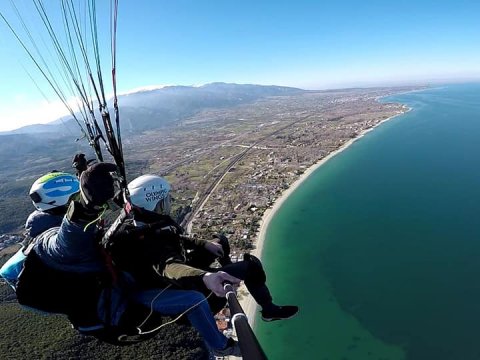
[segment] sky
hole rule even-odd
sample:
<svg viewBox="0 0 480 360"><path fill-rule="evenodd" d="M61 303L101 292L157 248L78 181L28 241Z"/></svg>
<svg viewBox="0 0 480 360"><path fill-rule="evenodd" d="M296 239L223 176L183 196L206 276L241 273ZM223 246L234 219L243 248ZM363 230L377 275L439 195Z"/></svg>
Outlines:
<svg viewBox="0 0 480 360"><path fill-rule="evenodd" d="M228 82L291 86L307 89L324 89L363 86L418 84L480 80L480 4L478 0L435 1L425 0L370 1L358 0L331 1L303 0L290 1L284 0L241 0L119 0L117 43L117 87L120 94L146 87L152 88L167 85L198 85L214 82ZM65 110L4 23L0 22L0 131L13 129L27 124L48 122L66 114ZM10 20L13 16L7 0L1 0L0 11ZM109 18L99 18L99 34L106 34ZM20 12L24 11L32 0L15 0ZM32 20L34 36L46 31ZM108 68L110 59L107 52L101 63ZM97 2L99 9L108 2L103 0ZM101 43L101 48L109 51L109 44ZM59 12L50 14L54 21ZM60 0L48 0L50 5Z"/></svg>

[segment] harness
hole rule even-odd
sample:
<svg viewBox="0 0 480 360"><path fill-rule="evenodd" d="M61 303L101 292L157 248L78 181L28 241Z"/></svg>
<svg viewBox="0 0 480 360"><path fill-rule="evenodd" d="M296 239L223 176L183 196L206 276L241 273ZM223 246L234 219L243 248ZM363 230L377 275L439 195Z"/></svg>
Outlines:
<svg viewBox="0 0 480 360"><path fill-rule="evenodd" d="M82 274L54 269L44 264L34 250L35 241L31 241L29 247L22 252L26 257L23 262L23 266L16 283L15 289L18 302L25 307L48 313L65 314L75 330L85 335L93 336L104 342L120 346L133 344L149 339L157 334L159 330L149 332L150 329L155 329L164 322L159 314L152 315L146 327L147 331L139 331L138 326L148 316L149 309L137 304L128 302L118 324L112 325L111 316L112 310L111 306L112 296L118 296L120 286L114 290L114 286L123 281L111 275L119 274L112 265L111 272ZM100 319L98 315L98 307L101 298L105 319ZM107 259L109 255L105 252Z"/></svg>

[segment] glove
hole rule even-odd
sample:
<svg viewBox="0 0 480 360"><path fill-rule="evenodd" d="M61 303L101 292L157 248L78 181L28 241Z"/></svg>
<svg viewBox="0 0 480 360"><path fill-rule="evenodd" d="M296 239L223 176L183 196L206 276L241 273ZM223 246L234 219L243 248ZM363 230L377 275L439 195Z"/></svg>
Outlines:
<svg viewBox="0 0 480 360"><path fill-rule="evenodd" d="M221 266L225 266L232 263L231 259L230 258L230 247L229 242L227 238L224 234L220 233L217 233L213 234L214 239L213 242L218 243L222 248L222 254L216 256L219 256L218 262L219 262Z"/></svg>
<svg viewBox="0 0 480 360"><path fill-rule="evenodd" d="M84 170L85 171L87 168L87 161L85 157L85 154L81 153L77 153L74 157L72 163L72 167L74 167L77 171L76 175L77 175L78 178Z"/></svg>
<svg viewBox="0 0 480 360"><path fill-rule="evenodd" d="M208 251L217 257L222 257L224 256L224 252L222 246L218 243L214 241L207 241L204 246L207 251Z"/></svg>
<svg viewBox="0 0 480 360"><path fill-rule="evenodd" d="M232 283L234 285L239 285L241 280L222 271L214 273L206 273L202 278L203 281L206 287L213 292L216 296L220 297L224 297L226 293L223 285L226 282Z"/></svg>
<svg viewBox="0 0 480 360"><path fill-rule="evenodd" d="M112 172L116 172L118 168L115 164L109 163L98 163L89 167L81 173L80 182L81 198L85 206L90 207L102 206L104 204L115 196L115 192L114 179L111 174Z"/></svg>

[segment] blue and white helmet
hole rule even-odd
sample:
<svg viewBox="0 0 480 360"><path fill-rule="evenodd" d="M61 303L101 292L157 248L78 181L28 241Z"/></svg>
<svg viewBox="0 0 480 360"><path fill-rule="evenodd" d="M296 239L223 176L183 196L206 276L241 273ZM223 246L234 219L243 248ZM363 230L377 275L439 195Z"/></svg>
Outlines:
<svg viewBox="0 0 480 360"><path fill-rule="evenodd" d="M143 175L133 180L128 184L128 188L130 195L130 199L133 205L143 208L150 211L154 211L158 213L167 215L170 213L171 205L171 198L170 194L171 186L164 178L154 175Z"/></svg>
<svg viewBox="0 0 480 360"><path fill-rule="evenodd" d="M79 191L79 182L77 177L71 174L62 172L52 172L45 175L36 180L32 186L29 194L36 208L41 211L51 210L51 209L67 205L71 197Z"/></svg>

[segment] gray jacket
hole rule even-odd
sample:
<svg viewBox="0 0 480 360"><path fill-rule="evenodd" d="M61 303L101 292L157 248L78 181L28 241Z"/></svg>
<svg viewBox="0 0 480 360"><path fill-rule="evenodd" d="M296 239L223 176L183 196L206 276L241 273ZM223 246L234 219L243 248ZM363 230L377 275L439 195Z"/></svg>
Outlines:
<svg viewBox="0 0 480 360"><path fill-rule="evenodd" d="M64 271L81 273L96 272L101 272L105 271L105 263L103 259L96 240L96 228L94 224L85 229L85 224L80 224L72 222L65 216L63 219L60 227L55 227L44 232L37 237L34 249L39 258L47 265L55 269Z"/></svg>
<svg viewBox="0 0 480 360"><path fill-rule="evenodd" d="M63 217L62 215L53 215L49 213L36 210L30 214L27 219L25 225L26 234L32 238L34 238L39 235L43 232L54 227L60 226L62 221Z"/></svg>

